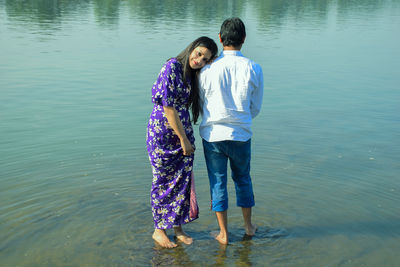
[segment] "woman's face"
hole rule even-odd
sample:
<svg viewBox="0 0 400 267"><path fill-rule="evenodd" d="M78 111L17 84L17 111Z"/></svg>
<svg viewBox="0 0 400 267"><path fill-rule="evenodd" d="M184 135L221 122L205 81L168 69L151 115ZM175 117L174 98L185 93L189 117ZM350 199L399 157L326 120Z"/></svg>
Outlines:
<svg viewBox="0 0 400 267"><path fill-rule="evenodd" d="M189 57L189 64L192 69L201 69L206 63L210 61L212 55L210 51L210 50L205 47L199 46L200 47L196 47L192 52Z"/></svg>

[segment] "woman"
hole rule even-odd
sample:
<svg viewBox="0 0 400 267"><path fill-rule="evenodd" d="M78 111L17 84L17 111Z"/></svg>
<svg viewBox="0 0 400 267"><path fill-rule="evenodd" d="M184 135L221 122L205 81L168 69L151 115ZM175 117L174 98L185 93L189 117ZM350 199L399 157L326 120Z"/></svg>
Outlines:
<svg viewBox="0 0 400 267"><path fill-rule="evenodd" d="M200 110L197 74L201 68L216 56L218 49L214 41L207 37L200 37L193 42L175 58L169 59L163 66L155 83L152 88L152 101L154 105L147 128L147 148L153 173L151 196L152 211L155 229L152 238L163 247L170 248L178 246L169 239L166 233L166 229L174 228L176 239L186 244L191 244L193 239L182 230L182 225L198 218L197 214L191 217L189 213L190 207L190 199L191 179L195 146L195 141L189 111L191 107L194 124L198 119Z"/></svg>

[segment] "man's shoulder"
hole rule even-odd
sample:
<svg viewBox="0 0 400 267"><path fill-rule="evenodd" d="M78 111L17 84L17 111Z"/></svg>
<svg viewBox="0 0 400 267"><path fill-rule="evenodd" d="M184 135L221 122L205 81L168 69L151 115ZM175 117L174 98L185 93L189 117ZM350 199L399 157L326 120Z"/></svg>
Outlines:
<svg viewBox="0 0 400 267"><path fill-rule="evenodd" d="M256 62L252 59L245 56L242 56L241 59L245 62L251 66L258 67L256 68L261 68L261 66Z"/></svg>
<svg viewBox="0 0 400 267"><path fill-rule="evenodd" d="M262 69L260 65L253 60L249 58L242 55L243 56L225 57L221 57L221 56L217 58L211 63L206 65L201 69L200 73L204 73L202 74L209 73L214 73L214 74L219 71L223 71L231 66L242 66L242 67L251 69L258 72L258 71L262 71Z"/></svg>
<svg viewBox="0 0 400 267"><path fill-rule="evenodd" d="M217 58L212 62L208 64L207 64L200 70L200 74L211 73L215 71L215 69L220 67L220 63L221 63L220 59L222 59L219 57Z"/></svg>
<svg viewBox="0 0 400 267"><path fill-rule="evenodd" d="M244 63L245 61L247 65L248 67L248 68L257 73L262 73L262 69L261 65L256 62L253 60L249 58L245 57L243 58L245 58Z"/></svg>
<svg viewBox="0 0 400 267"><path fill-rule="evenodd" d="M262 71L262 69L261 65L252 60L251 59L251 63L253 68L254 69L258 71Z"/></svg>
<svg viewBox="0 0 400 267"><path fill-rule="evenodd" d="M210 72L211 64L208 64L206 65L200 70L199 75L199 79L200 81L204 80L204 79Z"/></svg>

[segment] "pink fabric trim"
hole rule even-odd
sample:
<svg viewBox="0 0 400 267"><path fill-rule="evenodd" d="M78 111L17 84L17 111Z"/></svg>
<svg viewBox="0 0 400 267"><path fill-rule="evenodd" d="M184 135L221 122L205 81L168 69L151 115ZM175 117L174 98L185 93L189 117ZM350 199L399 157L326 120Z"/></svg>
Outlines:
<svg viewBox="0 0 400 267"><path fill-rule="evenodd" d="M191 179L191 184L190 201L190 212L189 216L194 219L198 217L198 212L199 214L197 200L195 189L195 187L194 174L192 170Z"/></svg>

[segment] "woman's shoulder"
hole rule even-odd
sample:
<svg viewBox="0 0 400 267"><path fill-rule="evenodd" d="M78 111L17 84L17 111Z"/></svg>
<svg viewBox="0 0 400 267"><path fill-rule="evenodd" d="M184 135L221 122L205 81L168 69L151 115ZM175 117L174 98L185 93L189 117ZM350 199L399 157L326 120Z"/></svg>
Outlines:
<svg viewBox="0 0 400 267"><path fill-rule="evenodd" d="M178 73L182 71L182 67L180 62L175 58L169 58L164 64L161 70L161 74L165 74Z"/></svg>
<svg viewBox="0 0 400 267"><path fill-rule="evenodd" d="M171 58L167 60L165 64L165 66L168 66L172 68L179 68L183 65L175 58Z"/></svg>

